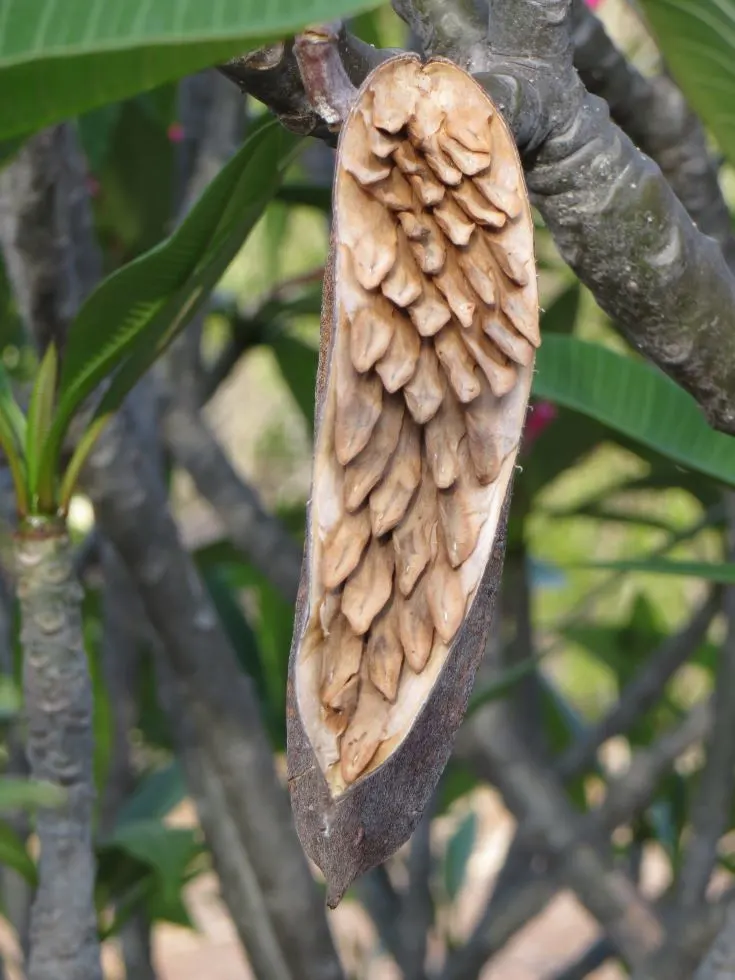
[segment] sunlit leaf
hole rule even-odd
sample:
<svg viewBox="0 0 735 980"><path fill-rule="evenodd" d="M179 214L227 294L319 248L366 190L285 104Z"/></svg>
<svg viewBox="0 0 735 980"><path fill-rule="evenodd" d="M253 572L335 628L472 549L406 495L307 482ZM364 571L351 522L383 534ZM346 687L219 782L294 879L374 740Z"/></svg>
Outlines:
<svg viewBox="0 0 735 980"><path fill-rule="evenodd" d="M666 376L646 363L614 352L604 347L575 338L551 334L545 337L538 354L534 386L535 394L587 415L678 463L735 486L735 442L732 437L711 429L693 398Z"/></svg>
<svg viewBox="0 0 735 980"><path fill-rule="evenodd" d="M238 251L280 182L283 171L300 141L269 120L257 129L208 187L198 202L169 239L109 277L87 300L70 330L62 367L58 409L42 455L41 480L45 485L48 473L54 471L65 432L76 410L104 378L117 368L120 374L112 380L97 409L97 418L103 419L116 409L139 377L197 311ZM71 466L73 477L81 464L78 453ZM66 480L64 493L67 498L71 488Z"/></svg>
<svg viewBox="0 0 735 980"><path fill-rule="evenodd" d="M364 0L220 0L216 3L151 0L2 0L0 7L0 138L23 134L109 102L117 101L221 62L267 40L290 35L306 24L326 21L377 5Z"/></svg>
<svg viewBox="0 0 735 980"><path fill-rule="evenodd" d="M629 560L605 561L579 564L577 567L661 575L669 575L698 578L716 583L728 585L735 584L735 564L727 563L712 563L692 561L659 559L631 559Z"/></svg>
<svg viewBox="0 0 735 980"><path fill-rule="evenodd" d="M667 66L686 95L688 100L714 134L731 162L735 163L735 116L732 108L735 102L735 0L641 0L641 4L662 50Z"/></svg>

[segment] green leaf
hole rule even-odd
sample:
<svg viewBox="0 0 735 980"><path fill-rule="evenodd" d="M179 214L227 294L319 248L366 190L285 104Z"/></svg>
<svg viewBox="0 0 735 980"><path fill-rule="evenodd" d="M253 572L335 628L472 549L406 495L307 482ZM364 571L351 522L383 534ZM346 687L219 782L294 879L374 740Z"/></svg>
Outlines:
<svg viewBox="0 0 735 980"><path fill-rule="evenodd" d="M466 712L467 718L482 707L491 702L506 697L515 686L526 677L534 673L541 662L542 656L537 656L524 659L517 664L504 670L496 681L473 693Z"/></svg>
<svg viewBox="0 0 735 980"><path fill-rule="evenodd" d="M90 154L90 166L99 184L99 193L94 200L95 222L101 242L107 253L115 256L117 265L121 265L153 247L169 233L176 177L174 168L176 148L168 136L169 121L159 117L156 105L159 100L170 102L176 91L176 86L167 86L142 96L96 110L96 126L88 126L91 145L88 154L95 153L98 164ZM104 131L106 124L113 126L109 132Z"/></svg>
<svg viewBox="0 0 735 980"><path fill-rule="evenodd" d="M537 372L534 378L534 393L591 417L680 464L735 486L735 442L730 436L711 430L693 398L666 376L644 362L624 356L598 345L570 337L551 334L544 339L537 357Z"/></svg>
<svg viewBox="0 0 735 980"><path fill-rule="evenodd" d="M278 191L276 196L278 200L293 206L304 206L314 208L326 214L330 214L332 207L332 187L306 183L298 183L294 182L282 186Z"/></svg>
<svg viewBox="0 0 735 980"><path fill-rule="evenodd" d="M13 394L10 378L4 365L0 361L0 415L4 420L8 430L19 449L24 446L26 437L26 420L20 407L17 403Z"/></svg>
<svg viewBox="0 0 735 980"><path fill-rule="evenodd" d="M198 309L236 254L277 187L286 166L301 142L273 121L267 121L255 131L213 181L171 238L106 279L85 303L70 330L62 368L57 414L44 448L41 477L44 483L55 469L63 439L75 412L101 381L117 368L121 371L104 394L95 416L99 420L116 409L139 377Z"/></svg>
<svg viewBox="0 0 735 980"><path fill-rule="evenodd" d="M581 297L581 285L577 279L558 295L548 308L541 314L540 327L543 338L550 332L568 334L573 331L578 316Z"/></svg>
<svg viewBox="0 0 735 980"><path fill-rule="evenodd" d="M190 863L202 851L202 846L192 830L188 828L169 827L158 819L136 821L117 828L109 843L124 850L140 861L148 865L156 871L167 888L177 890Z"/></svg>
<svg viewBox="0 0 735 980"><path fill-rule="evenodd" d="M118 101L220 62L273 38L288 36L306 24L326 21L376 5L362 0L220 0L214 4L173 0L17 0L2 0L0 23L0 137L20 135L110 102Z"/></svg>
<svg viewBox="0 0 735 980"><path fill-rule="evenodd" d="M130 823L153 818L163 819L184 798L186 787L182 770L179 762L174 762L145 776L132 794L125 802L118 815L117 826L121 828Z"/></svg>
<svg viewBox="0 0 735 980"><path fill-rule="evenodd" d="M735 117L732 109L735 99L735 0L641 0L641 4L662 50L666 63L692 106L712 131L730 162L735 162Z"/></svg>
<svg viewBox="0 0 735 980"><path fill-rule="evenodd" d="M16 508L22 517L29 512L29 497L27 483L24 451L25 429L25 421L14 399L4 367L0 366L0 446L5 456L11 474L16 500Z"/></svg>
<svg viewBox="0 0 735 980"><path fill-rule="evenodd" d="M474 849L477 833L477 816L473 810L464 818L450 839L446 851L444 866L444 882L447 895L451 902L456 898L465 880L468 863Z"/></svg>
<svg viewBox="0 0 735 980"><path fill-rule="evenodd" d="M37 884L37 873L35 863L29 854L23 841L13 828L4 821L0 820L0 866L11 868L21 875L29 884L33 885Z"/></svg>
<svg viewBox="0 0 735 980"><path fill-rule="evenodd" d="M52 421L57 378L58 358L55 344L51 342L47 348L38 370L29 402L26 436L26 453L27 479L31 502L31 507L35 508L36 496L39 491L37 480L41 448Z"/></svg>
<svg viewBox="0 0 735 980"><path fill-rule="evenodd" d="M66 797L65 791L52 783L12 777L1 777L0 782L0 812L22 809L51 808L57 807L63 803Z"/></svg>
<svg viewBox="0 0 735 980"><path fill-rule="evenodd" d="M281 372L293 395L295 400L308 422L312 431L314 425L316 377L318 362L318 351L294 336L282 334L273 339L271 344Z"/></svg>
<svg viewBox="0 0 735 980"><path fill-rule="evenodd" d="M78 121L79 138L92 174L98 173L108 157L113 138L123 110L123 103L116 102L102 107L84 115Z"/></svg>
<svg viewBox="0 0 735 980"><path fill-rule="evenodd" d="M0 675L0 723L11 721L18 715L22 707L22 695L20 690L13 677L6 675Z"/></svg>
<svg viewBox="0 0 735 980"><path fill-rule="evenodd" d="M182 898L183 889L194 874L192 866L195 860L203 851L197 832L187 828L170 827L158 820L137 820L118 828L112 837L103 844L98 853L98 898L109 903L110 897L117 897L121 911L110 932L117 931L135 909L143 904L151 919L164 919L191 928L191 923Z"/></svg>
<svg viewBox="0 0 735 980"><path fill-rule="evenodd" d="M659 575L671 575L698 578L717 583L728 585L735 584L735 564L723 563L711 563L691 561L675 561L663 559L632 559L614 561L585 563L580 563L575 566L595 569L645 573Z"/></svg>

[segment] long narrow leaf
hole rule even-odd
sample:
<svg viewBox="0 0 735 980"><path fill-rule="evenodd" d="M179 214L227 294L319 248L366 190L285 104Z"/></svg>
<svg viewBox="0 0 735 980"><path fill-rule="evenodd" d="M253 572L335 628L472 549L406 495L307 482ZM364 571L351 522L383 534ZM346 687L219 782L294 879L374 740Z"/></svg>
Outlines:
<svg viewBox="0 0 735 980"><path fill-rule="evenodd" d="M694 400L666 376L647 364L578 338L550 334L545 337L538 354L534 391L537 396L546 398L591 417L686 467L712 477L729 485L735 485L735 439L710 428Z"/></svg>
<svg viewBox="0 0 735 980"><path fill-rule="evenodd" d="M37 477L40 451L52 421L57 377L58 359L55 343L51 342L46 351L37 372L29 405L26 436L26 455L27 477L32 507L38 490Z"/></svg>
<svg viewBox="0 0 735 980"><path fill-rule="evenodd" d="M578 566L593 569L608 570L689 577L704 579L711 582L728 585L735 585L735 564L729 563L713 563L690 561L678 561L662 559L632 559L604 562L584 563Z"/></svg>
<svg viewBox="0 0 735 980"><path fill-rule="evenodd" d="M116 383L101 404L97 417L114 409L153 358L195 312L237 252L275 190L300 141L273 122L267 122L253 134L211 184L179 228L166 241L107 279L88 300L71 328L62 371L58 410L42 456L43 479L55 469L62 441L75 412L100 382L130 357L134 357L139 370L128 373L124 384Z"/></svg>
<svg viewBox="0 0 735 980"><path fill-rule="evenodd" d="M26 419L13 394L12 388L8 374L2 363L0 361L0 415L4 416L8 429L19 449L25 445L26 433Z"/></svg>
<svg viewBox="0 0 735 980"><path fill-rule="evenodd" d="M735 73L732 66L735 53L735 0L642 0L642 5L662 49L667 64L692 105L711 129L731 163L735 162L735 119L732 108L735 97Z"/></svg>
<svg viewBox="0 0 735 980"><path fill-rule="evenodd" d="M368 0L218 0L214 4L199 0L4 0L0 4L0 138L23 134L110 102L118 101L215 64L269 40L290 35L304 25L333 19L377 4Z"/></svg>

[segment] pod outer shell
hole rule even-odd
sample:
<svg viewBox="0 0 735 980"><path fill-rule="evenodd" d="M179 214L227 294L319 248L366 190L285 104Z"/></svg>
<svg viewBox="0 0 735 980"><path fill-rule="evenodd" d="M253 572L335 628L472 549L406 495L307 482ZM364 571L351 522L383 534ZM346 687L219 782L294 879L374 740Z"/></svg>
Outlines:
<svg viewBox="0 0 735 980"><path fill-rule="evenodd" d="M326 876L328 906L335 909L354 879L388 859L410 838L431 798L451 753L454 738L466 711L478 667L483 656L503 567L507 522L512 486L511 478L499 518L492 551L470 609L427 700L401 744L383 764L334 799L331 794L300 717L296 688L297 657L309 616L309 570L311 543L311 501L308 508L307 537L289 663L287 694L287 746L288 782L296 829L304 850ZM334 294L335 239L325 271L319 361L316 391L316 430L318 434L324 408L335 324Z"/></svg>
<svg viewBox="0 0 735 980"><path fill-rule="evenodd" d="M502 509L491 555L468 614L427 701L400 746L380 767L354 784L342 795L333 799L301 720L297 701L295 673L298 650L308 619L308 571L310 543L308 537L296 607L294 635L290 656L287 693L287 738L288 782L297 833L305 852L325 874L328 906L335 908L355 878L386 860L406 842L418 824L450 757L453 741L465 713L479 664L483 655L502 572L511 482ZM333 306L332 257L325 275L320 360L317 381L317 428L321 418L331 346Z"/></svg>

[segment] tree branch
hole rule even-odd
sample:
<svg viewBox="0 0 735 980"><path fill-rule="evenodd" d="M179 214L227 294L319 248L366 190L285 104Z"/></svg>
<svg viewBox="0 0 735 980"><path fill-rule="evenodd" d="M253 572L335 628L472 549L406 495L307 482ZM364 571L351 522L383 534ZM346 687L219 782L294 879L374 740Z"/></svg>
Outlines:
<svg viewBox="0 0 735 980"><path fill-rule="evenodd" d="M694 980L731 980L735 975L735 900L728 907L725 917L725 921L711 949L694 976Z"/></svg>
<svg viewBox="0 0 735 980"><path fill-rule="evenodd" d="M607 101L613 119L640 149L655 161L698 228L718 242L730 267L735 267L735 241L730 214L719 185L717 167L709 152L704 128L671 78L666 75L648 78L635 69L609 38L602 23L582 0L572 0L572 19L575 49L575 65L586 88Z"/></svg>
<svg viewBox="0 0 735 980"><path fill-rule="evenodd" d="M714 427L735 434L735 332L729 328L735 303L735 282L715 241L699 232L660 170L611 122L607 105L586 91L574 70L567 0L495 0L490 5L490 44L479 44L482 33L459 0L394 0L394 5L430 53L441 53L473 68L509 121L524 159L529 190L562 255L630 342L693 395ZM246 89L259 96L288 123L288 106L303 116L305 95L297 77L295 60L287 45L279 53L279 60L254 77L250 68L230 64L224 69ZM355 85L364 77L365 62L358 61L347 68ZM309 126L302 130L324 138L328 135L311 114ZM373 61L390 53L374 52Z"/></svg>
<svg viewBox="0 0 735 980"><path fill-rule="evenodd" d="M28 724L27 747L32 777L50 782L64 791L65 799L61 806L38 810L36 828L41 846L38 887L31 912L28 980L102 980L94 901L95 863L92 846L92 813L94 797L92 723L92 691L82 634L81 588L73 577L72 547L64 526L51 521L22 528L16 538L17 590L21 610L25 707Z"/></svg>
<svg viewBox="0 0 735 980"><path fill-rule="evenodd" d="M663 735L647 749L636 752L626 773L608 783L607 795L601 806L579 819L573 830L573 846L580 840L597 842L606 849L609 836L616 827L631 820L652 802L659 782L680 755L706 736L712 720L711 704L704 702L694 707L681 724ZM469 940L449 958L442 980L475 980L488 960L503 948L513 935L543 910L553 896L565 883L559 855L541 865L535 874L505 889L502 898L494 892ZM484 749L505 726L502 715L498 720L491 717L501 705L495 704L479 711L460 732L455 753L481 777L491 782L496 782L496 762ZM535 824L522 825L524 837L531 841ZM536 851L541 850L540 835L535 831Z"/></svg>
<svg viewBox="0 0 735 980"><path fill-rule="evenodd" d="M400 926L402 938L402 955L399 961L402 965L404 980L422 980L426 977L425 964L429 931L434 917L434 907L430 886L432 866L431 841L431 827L435 806L432 801L412 837L408 859L409 885L403 899Z"/></svg>
<svg viewBox="0 0 735 980"><path fill-rule="evenodd" d="M423 51L448 58L470 71L481 70L486 54L486 30L472 6L467 0L393 0L393 7L398 16L408 23Z"/></svg>
<svg viewBox="0 0 735 980"><path fill-rule="evenodd" d="M258 701L251 682L240 670L216 612L179 537L167 504L166 488L158 464L154 411L144 397L145 385L134 392L93 453L83 477L102 531L119 553L142 600L146 615L158 634L168 664L181 694L178 706L197 738L192 747L198 765L189 768L201 822L221 877L224 896L256 972L268 980L293 980L304 975L320 980L341 980L343 975L327 927L322 900L294 833L287 798L274 773L271 749L259 717ZM43 311L55 325L64 323L61 293L52 291L46 296ZM88 231L69 239L68 249L97 254L96 244ZM245 864L251 865L250 891L234 887L241 879L227 871ZM53 225L55 214L47 210L38 216ZM43 325L36 317L29 325L36 335ZM46 260L26 250L23 261ZM269 931L259 933L256 924L268 919ZM85 295L94 283L88 282L77 294ZM279 953L273 954L273 936ZM78 188L86 207L90 204Z"/></svg>
<svg viewBox="0 0 735 980"><path fill-rule="evenodd" d="M678 632L667 637L658 649L649 656L641 668L620 694L616 702L607 714L583 733L560 758L554 768L564 778L570 778L581 773L593 763L598 749L607 740L616 735L627 732L660 698L666 684L676 671L694 652L702 641L721 604L721 589L713 589L689 622Z"/></svg>
<svg viewBox="0 0 735 980"><path fill-rule="evenodd" d="M32 776L50 781L66 791L66 801L60 808L40 810L35 821L41 847L39 885L31 912L29 980L76 980L79 976L102 979L94 900L95 863L92 847L92 814L94 797L91 684L82 633L81 592L74 576L73 551L64 524L55 521L23 522L15 539L16 589L21 608L25 708L28 721L27 750ZM72 129L60 125L30 139L0 176L0 242L8 274L21 312L35 324L37 342L45 344L55 339L60 345L80 294L79 283L96 271L85 259L72 254L67 246L76 234L83 235L91 220L89 210L74 191L79 181L83 187L84 164L80 153L75 150Z"/></svg>
<svg viewBox="0 0 735 980"><path fill-rule="evenodd" d="M721 649L714 690L714 720L706 748L706 759L691 812L692 830L680 874L678 901L683 914L688 914L704 897L716 859L719 840L729 827L735 780L735 590L729 588L726 593L725 606L728 622L728 633Z"/></svg>

